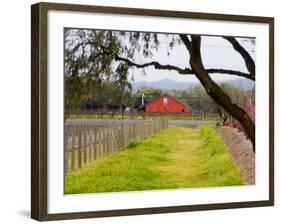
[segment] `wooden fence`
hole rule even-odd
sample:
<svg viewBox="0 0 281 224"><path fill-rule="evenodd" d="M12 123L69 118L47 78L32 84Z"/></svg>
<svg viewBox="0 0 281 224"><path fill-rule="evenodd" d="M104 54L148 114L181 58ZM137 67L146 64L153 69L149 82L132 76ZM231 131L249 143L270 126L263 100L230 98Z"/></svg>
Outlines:
<svg viewBox="0 0 281 224"><path fill-rule="evenodd" d="M82 168L83 164L89 163L102 157L107 156L116 151L117 151L126 146L131 142L135 140L140 140L148 136L156 133L163 129L168 127L168 122L166 119L150 120L123 120L101 119L69 119L65 121L64 160L64 169L65 175L78 169Z"/></svg>
<svg viewBox="0 0 281 224"><path fill-rule="evenodd" d="M85 117L99 119L133 119L131 120L140 119L144 120L147 119L151 119L166 118L172 120L218 120L220 119L218 114L214 114L199 112L193 112L192 114L184 113L154 112L145 112L133 111L129 112L111 111L105 111L85 110L79 110L75 111L67 111L68 116L76 118L79 117Z"/></svg>

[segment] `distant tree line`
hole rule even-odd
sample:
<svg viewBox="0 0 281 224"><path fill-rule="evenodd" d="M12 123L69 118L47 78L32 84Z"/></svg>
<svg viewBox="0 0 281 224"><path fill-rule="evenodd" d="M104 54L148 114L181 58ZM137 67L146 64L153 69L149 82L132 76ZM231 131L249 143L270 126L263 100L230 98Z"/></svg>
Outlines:
<svg viewBox="0 0 281 224"><path fill-rule="evenodd" d="M70 110L85 109L87 104L98 105L102 106L103 105L131 105L131 100L132 94L131 89L126 86L122 85L122 83L118 83L111 81L106 81L96 80L91 77L81 77L75 76L77 77L67 77L65 81L65 108Z"/></svg>
<svg viewBox="0 0 281 224"><path fill-rule="evenodd" d="M162 94L166 93L185 104L191 107L194 111L208 113L219 113L223 112L223 108L216 103L206 92L204 88L199 84L197 84L185 90L178 90L174 89L170 90L163 90L158 88L146 87L138 89L136 93L132 94L132 99L133 97L134 102L140 102L142 93L144 93L145 97L145 102L148 102L156 98ZM241 88L235 86L229 83L221 83L220 86L231 98L232 102L242 107L249 104L254 105L255 103L255 88L247 91Z"/></svg>
<svg viewBox="0 0 281 224"><path fill-rule="evenodd" d="M196 112L211 113L220 114L222 117L227 115L223 108L216 103L206 92L204 88L199 84L193 86L184 90L178 90L174 89L170 90L166 90L158 88L146 87L139 88L136 92L133 92L131 88L121 83L108 80L96 80L89 76L77 77L67 77L65 81L65 107L71 110L82 109L86 109L91 106L116 105L120 105L134 109L138 108L142 106L142 96L144 93L144 103L150 102L165 93L185 104L192 108ZM220 88L228 94L233 102L239 106L243 107L246 105L255 105L255 88L247 91L228 83L221 83Z"/></svg>

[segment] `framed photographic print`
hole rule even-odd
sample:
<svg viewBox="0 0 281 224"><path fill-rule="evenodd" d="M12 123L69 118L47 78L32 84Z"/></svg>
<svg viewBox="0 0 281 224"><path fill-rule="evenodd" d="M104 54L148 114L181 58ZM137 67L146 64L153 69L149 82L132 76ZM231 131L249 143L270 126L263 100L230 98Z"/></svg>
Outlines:
<svg viewBox="0 0 281 224"><path fill-rule="evenodd" d="M50 220L131 215L264 206L272 206L274 202L274 19L269 17L229 15L188 12L47 3L32 4L32 47L31 51L32 65L32 199L31 217L39 221Z"/></svg>

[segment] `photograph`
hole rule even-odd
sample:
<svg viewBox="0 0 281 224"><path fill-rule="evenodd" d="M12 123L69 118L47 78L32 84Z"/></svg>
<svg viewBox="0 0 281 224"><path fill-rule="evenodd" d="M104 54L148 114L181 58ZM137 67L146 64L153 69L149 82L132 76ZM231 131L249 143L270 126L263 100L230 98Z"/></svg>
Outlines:
<svg viewBox="0 0 281 224"><path fill-rule="evenodd" d="M31 217L39 221L169 213L270 206L274 206L274 18L261 16L211 13L205 10L201 12L164 10L91 5L47 3L38 3L31 6L31 28L32 32L31 55L31 194Z"/></svg>
<svg viewBox="0 0 281 224"><path fill-rule="evenodd" d="M64 149L64 194L80 194L117 192L169 190L192 188L218 188L234 186L255 185L255 105L256 43L256 36L227 36L192 33L174 33L120 30L96 29L92 27L64 27L63 35L64 77L63 87L64 101Z"/></svg>

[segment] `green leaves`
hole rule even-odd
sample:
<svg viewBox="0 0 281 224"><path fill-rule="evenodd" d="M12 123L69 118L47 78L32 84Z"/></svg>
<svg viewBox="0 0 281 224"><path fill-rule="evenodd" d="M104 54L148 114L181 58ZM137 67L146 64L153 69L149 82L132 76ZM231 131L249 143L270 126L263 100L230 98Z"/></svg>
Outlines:
<svg viewBox="0 0 281 224"><path fill-rule="evenodd" d="M104 89L103 83L115 83L116 85L112 90L120 87L120 90L116 95L120 100L130 92L131 86L128 76L130 69L129 64L124 62L117 62L115 59L115 54L120 55L129 59L133 59L140 54L144 57L151 57L154 51L158 50L159 42L157 33L126 32L122 31L86 30L88 29L65 29L65 49L64 53L65 57L65 66L66 88L65 95L67 108L80 108L88 99L97 100L96 91L99 90Z"/></svg>

